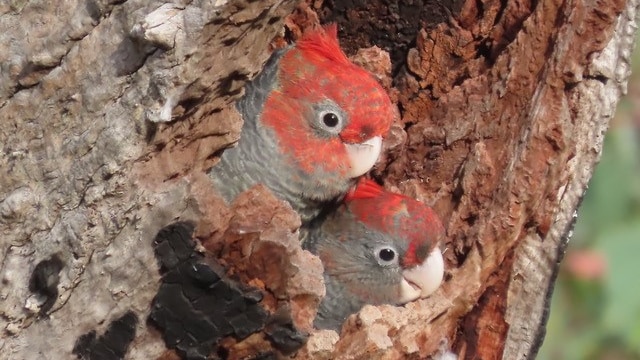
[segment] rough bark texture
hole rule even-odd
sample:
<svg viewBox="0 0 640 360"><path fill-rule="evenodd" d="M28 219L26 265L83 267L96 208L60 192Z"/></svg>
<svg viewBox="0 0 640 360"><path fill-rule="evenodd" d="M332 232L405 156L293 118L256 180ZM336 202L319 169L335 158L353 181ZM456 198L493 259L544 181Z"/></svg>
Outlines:
<svg viewBox="0 0 640 360"><path fill-rule="evenodd" d="M0 338L1 357L14 359L69 358L79 337L92 331L103 334L112 321L131 311L137 315L137 333L126 357L145 359L156 357L166 350L161 338L145 321L161 281L152 243L159 230L177 220L198 221L203 214L196 201L206 199L198 193L212 194L202 169L218 150L238 139L241 122L229 106L240 93L245 81L257 73L269 54L268 44L281 29L284 18L294 9L295 1L202 1L167 4L157 1L61 1L57 2L16 2L0 4L0 65L1 168L5 171L0 176L1 246L0 327L4 333ZM37 263L55 256L64 264L60 272L50 271L40 276L51 280L44 290L31 292L27 285ZM52 295L55 299L50 310L42 307Z"/></svg>
<svg viewBox="0 0 640 360"><path fill-rule="evenodd" d="M601 151L603 135L627 81L638 0L573 1L311 1L289 17L297 1L174 1L58 1L0 3L0 169L0 316L0 359L98 357L142 359L185 356L210 349L223 358L281 354L304 358L424 358L450 348L462 359L520 359L533 357L543 336L547 302L577 207ZM295 242L299 220L289 207L258 186L228 205L216 196L204 174L223 149L238 139L241 122L232 105L245 82L260 70L273 39L296 38L304 28L317 25L318 20L339 22L343 46L351 56L371 44L383 48L358 52L354 59L373 70L397 102L401 116L386 141L385 152L373 174L387 185L432 205L448 225L446 283L433 297L401 307L367 307L348 320L340 333L312 330L310 325L323 290L320 263ZM222 287L236 313L220 315L220 309L201 308L198 299L213 296ZM192 339L202 319L222 317L229 321L214 336ZM183 298L162 295L178 283ZM191 240L192 235L206 247L207 253Z"/></svg>

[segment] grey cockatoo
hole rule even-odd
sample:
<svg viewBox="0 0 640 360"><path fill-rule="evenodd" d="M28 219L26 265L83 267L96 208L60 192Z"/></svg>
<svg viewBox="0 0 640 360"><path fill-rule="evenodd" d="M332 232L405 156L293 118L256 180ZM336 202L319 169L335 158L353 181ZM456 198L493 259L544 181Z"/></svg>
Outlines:
<svg viewBox="0 0 640 360"><path fill-rule="evenodd" d="M287 200L300 215L304 224L314 218L326 202L343 196L359 177L372 168L381 151L381 138L388 130L394 115L392 103L384 90L368 72L350 62L338 45L336 25L306 33L294 46L275 52L257 78L246 87L246 93L237 105L244 122L238 146L224 151L220 163L212 168L209 174L217 190L227 201L231 201L236 195L254 185L262 183L282 199Z"/></svg>
<svg viewBox="0 0 640 360"><path fill-rule="evenodd" d="M439 245L444 235L444 228L437 214L429 207L418 201L402 195L388 192L371 180L362 179L352 191L347 194L342 205L319 225L312 227L304 247L320 257L325 268L324 273L326 296L321 302L315 324L319 328L337 329L349 315L358 311L364 304L403 304L429 295L438 288L443 278L444 264Z"/></svg>

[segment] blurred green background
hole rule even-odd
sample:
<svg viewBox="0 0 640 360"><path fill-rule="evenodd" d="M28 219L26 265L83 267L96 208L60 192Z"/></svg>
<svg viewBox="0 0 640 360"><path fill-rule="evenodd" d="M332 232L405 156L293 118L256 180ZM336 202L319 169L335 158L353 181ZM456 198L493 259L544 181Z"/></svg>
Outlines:
<svg viewBox="0 0 640 360"><path fill-rule="evenodd" d="M628 93L621 101L606 137L601 162L597 167L578 213L578 219L554 290L546 338L538 356L539 360L617 360L640 359L640 58L639 43L637 40L632 62L632 74L628 87Z"/></svg>

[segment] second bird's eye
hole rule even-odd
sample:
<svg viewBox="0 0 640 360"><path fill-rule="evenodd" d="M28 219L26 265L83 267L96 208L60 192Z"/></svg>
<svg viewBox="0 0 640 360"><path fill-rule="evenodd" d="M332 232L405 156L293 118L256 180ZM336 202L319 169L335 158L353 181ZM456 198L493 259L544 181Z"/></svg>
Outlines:
<svg viewBox="0 0 640 360"><path fill-rule="evenodd" d="M384 261L392 261L395 257L395 253L392 249L386 248L380 250L379 255L380 259Z"/></svg>
<svg viewBox="0 0 640 360"><path fill-rule="evenodd" d="M394 263L396 259L396 250L391 247L387 246L383 246L383 247L378 248L375 250L375 254L380 265L390 265Z"/></svg>
<svg viewBox="0 0 640 360"><path fill-rule="evenodd" d="M339 124L339 120L338 116L334 113L330 112L324 114L322 120L324 124L328 127L332 128L335 127Z"/></svg>

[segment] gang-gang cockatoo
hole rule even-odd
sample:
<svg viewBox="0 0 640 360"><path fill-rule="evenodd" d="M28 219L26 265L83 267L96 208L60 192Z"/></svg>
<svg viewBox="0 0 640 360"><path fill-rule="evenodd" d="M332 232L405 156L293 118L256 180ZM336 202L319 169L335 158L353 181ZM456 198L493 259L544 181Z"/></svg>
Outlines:
<svg viewBox="0 0 640 360"><path fill-rule="evenodd" d="M343 196L359 177L371 169L380 154L382 137L388 131L394 115L393 106L386 92L368 72L350 62L339 46L336 25L308 32L293 46L274 52L262 71L245 89L246 93L236 105L244 120L240 141L236 147L228 149L222 154L220 163L212 168L209 174L218 192L229 202L241 192L259 183L268 187L280 198L288 201L306 223L316 216L326 202Z"/></svg>
<svg viewBox="0 0 640 360"><path fill-rule="evenodd" d="M311 229L303 246L319 257L323 263L326 295L321 302L315 324L319 328L338 329L348 316L360 310L363 305L402 304L430 295L438 288L443 278L444 264L439 244L444 236L444 228L438 216L430 207L409 197L387 191L371 180L363 179L346 195L343 204L327 216L323 222Z"/></svg>

